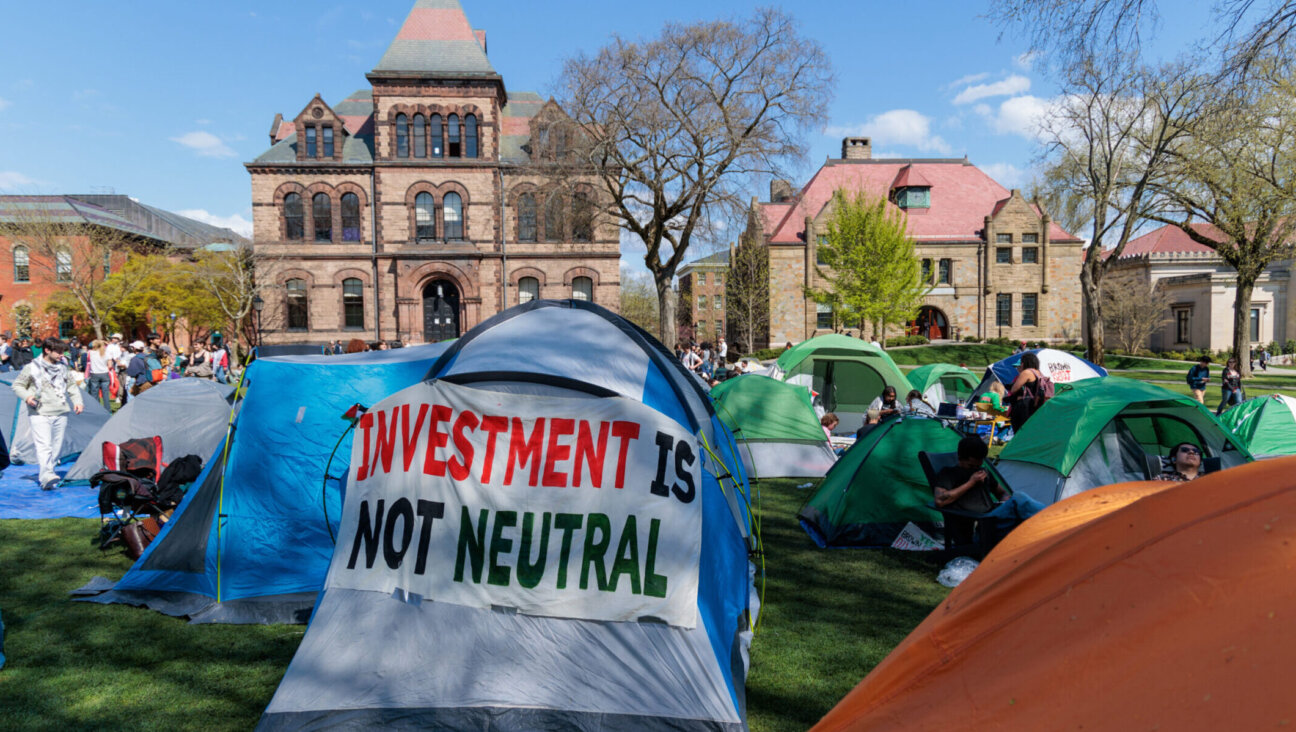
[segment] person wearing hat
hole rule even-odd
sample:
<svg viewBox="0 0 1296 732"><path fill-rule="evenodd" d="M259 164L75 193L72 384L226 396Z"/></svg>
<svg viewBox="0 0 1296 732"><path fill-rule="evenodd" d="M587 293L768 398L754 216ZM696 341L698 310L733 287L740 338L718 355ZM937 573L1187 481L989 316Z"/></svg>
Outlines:
<svg viewBox="0 0 1296 732"><path fill-rule="evenodd" d="M122 342L122 333L113 333L110 336L105 353L106 357L115 365L122 360L123 353Z"/></svg>
<svg viewBox="0 0 1296 732"><path fill-rule="evenodd" d="M42 342L42 357L26 365L12 384L12 389L26 405L39 468L39 481L43 490L51 490L56 487L60 479L54 468L61 450L67 421L68 401L72 404L71 410L78 415L84 410L80 391L62 360L67 345L56 338L47 338Z"/></svg>
<svg viewBox="0 0 1296 732"><path fill-rule="evenodd" d="M130 349L133 354L126 371L128 390L132 396L136 396L152 386L152 370L149 366L145 343L137 340L130 344Z"/></svg>

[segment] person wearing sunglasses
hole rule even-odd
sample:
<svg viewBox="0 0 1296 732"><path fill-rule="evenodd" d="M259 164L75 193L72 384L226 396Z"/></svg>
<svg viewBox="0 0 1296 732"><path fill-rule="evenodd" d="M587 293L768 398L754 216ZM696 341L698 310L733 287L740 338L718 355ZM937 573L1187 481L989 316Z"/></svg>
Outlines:
<svg viewBox="0 0 1296 732"><path fill-rule="evenodd" d="M1155 480L1174 482L1186 482L1199 477L1202 473L1202 449L1190 443L1180 443L1171 450L1167 460L1163 462L1165 469Z"/></svg>

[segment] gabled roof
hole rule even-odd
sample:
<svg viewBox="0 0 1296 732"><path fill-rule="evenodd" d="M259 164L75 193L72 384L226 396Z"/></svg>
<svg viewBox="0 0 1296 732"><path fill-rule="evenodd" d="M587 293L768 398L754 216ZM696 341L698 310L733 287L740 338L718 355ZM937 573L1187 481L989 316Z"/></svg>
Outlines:
<svg viewBox="0 0 1296 732"><path fill-rule="evenodd" d="M1214 254L1214 249L1195 241L1179 227L1174 225L1165 225L1149 233L1128 241L1119 259L1126 259L1155 254ZM1190 224L1197 233L1222 242L1226 239L1214 225L1202 222Z"/></svg>
<svg viewBox="0 0 1296 732"><path fill-rule="evenodd" d="M902 167L892 184L892 189L908 187L931 187L931 183L919 171L915 170L911 163Z"/></svg>
<svg viewBox="0 0 1296 732"><path fill-rule="evenodd" d="M418 0L403 23L395 39L372 72L377 75L401 75L406 73L451 75L457 77L500 77L487 59L484 46L484 34L479 38L470 25L458 0Z"/></svg>
<svg viewBox="0 0 1296 732"><path fill-rule="evenodd" d="M997 202L1009 197L1009 191L965 159L871 159L867 160L829 160L790 202L760 204L771 243L799 243L803 241L806 217L816 218L838 188L886 197L903 174L908 181L923 180L931 189L931 206L920 214L908 216L908 234L917 241L980 241L985 216L991 215ZM1053 222L1050 229L1050 239L1054 241L1080 241Z"/></svg>
<svg viewBox="0 0 1296 732"><path fill-rule="evenodd" d="M500 158L502 162L524 163L530 160L529 154L524 147L530 140L530 121L542 109L546 102L540 95L534 92L512 92L501 112Z"/></svg>

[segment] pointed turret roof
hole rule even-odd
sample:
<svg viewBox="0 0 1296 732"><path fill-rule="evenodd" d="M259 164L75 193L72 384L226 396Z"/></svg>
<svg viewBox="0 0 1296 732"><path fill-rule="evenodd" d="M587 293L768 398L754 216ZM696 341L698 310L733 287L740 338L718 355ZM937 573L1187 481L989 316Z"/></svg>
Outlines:
<svg viewBox="0 0 1296 732"><path fill-rule="evenodd" d="M458 0L417 0L393 41L372 72L373 76L438 75L459 78L486 77L499 79L498 74L487 59L484 46L484 33L480 36L473 30Z"/></svg>

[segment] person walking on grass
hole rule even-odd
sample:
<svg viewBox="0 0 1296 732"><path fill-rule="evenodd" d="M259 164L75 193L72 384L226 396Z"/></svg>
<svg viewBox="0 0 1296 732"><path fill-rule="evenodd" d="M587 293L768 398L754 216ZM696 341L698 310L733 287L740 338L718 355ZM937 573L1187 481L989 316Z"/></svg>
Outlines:
<svg viewBox="0 0 1296 732"><path fill-rule="evenodd" d="M1236 358L1230 356L1222 373L1221 391L1222 399L1215 415L1220 416L1226 408L1235 404L1239 404L1243 401L1241 381L1242 377L1238 366L1238 362Z"/></svg>
<svg viewBox="0 0 1296 732"><path fill-rule="evenodd" d="M1204 397L1206 388L1210 379L1209 366L1212 360L1210 354L1205 354L1200 357L1199 363L1193 366L1188 373L1186 380L1194 399L1200 403L1205 404Z"/></svg>
<svg viewBox="0 0 1296 732"><path fill-rule="evenodd" d="M63 356L67 348L66 344L56 338L46 338L42 344L42 356L26 365L13 383L12 388L27 408L39 467L39 482L43 490L51 490L56 487L60 479L54 469L63 444L70 399L74 414L82 414L83 403L80 391L63 362Z"/></svg>

